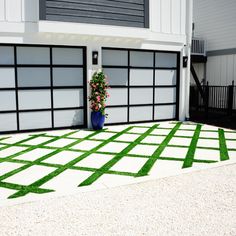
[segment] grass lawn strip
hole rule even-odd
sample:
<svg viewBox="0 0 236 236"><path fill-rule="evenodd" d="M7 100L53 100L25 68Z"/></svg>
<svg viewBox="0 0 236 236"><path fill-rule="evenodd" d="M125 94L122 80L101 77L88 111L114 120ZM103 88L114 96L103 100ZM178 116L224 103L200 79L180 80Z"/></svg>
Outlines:
<svg viewBox="0 0 236 236"><path fill-rule="evenodd" d="M136 145L140 144L143 139L147 137L150 133L158 127L158 124L156 124L151 127L134 141L135 142L130 143L124 150L117 154L116 154L114 158L104 165L89 177L81 183L80 184L79 186L86 186L90 185L96 181L96 180L104 174L113 166L120 160L130 152Z"/></svg>
<svg viewBox="0 0 236 236"><path fill-rule="evenodd" d="M125 133L133 127L128 127L126 129L110 138L111 139L106 140L96 147L88 151L81 155L77 158L71 161L64 165L61 165L59 168L33 183L29 185L24 189L17 192L8 197L9 198L15 198L24 196L29 193L31 192L31 188L39 187L50 180L57 176L61 173L68 169L91 154L96 152L96 151L110 142L114 139ZM85 138L79 140L73 143L68 145L63 148L59 148L59 149L55 151L57 153L61 151L67 150L69 148L95 135L103 131L101 129L100 131L96 131ZM37 164L37 161L42 161L41 158L37 160L35 164ZM44 160L48 158L43 158L43 160ZM64 137L63 135L59 138Z"/></svg>
<svg viewBox="0 0 236 236"><path fill-rule="evenodd" d="M180 122L175 125L175 126L171 131L166 137L153 154L144 165L137 174L136 177L139 177L148 175L149 172L157 160L159 158L161 154L167 146L170 141L175 134L176 132L179 128L181 124L181 122Z"/></svg>
<svg viewBox="0 0 236 236"><path fill-rule="evenodd" d="M218 131L219 135L220 149L220 160L222 161L229 160L229 157L227 147L225 138L224 131L223 129L219 129Z"/></svg>
<svg viewBox="0 0 236 236"><path fill-rule="evenodd" d="M198 140L200 135L202 125L198 124L195 131L193 136L192 139L191 143L188 150L186 157L184 161L182 169L183 168L187 168L192 167L194 161L194 157L197 145Z"/></svg>

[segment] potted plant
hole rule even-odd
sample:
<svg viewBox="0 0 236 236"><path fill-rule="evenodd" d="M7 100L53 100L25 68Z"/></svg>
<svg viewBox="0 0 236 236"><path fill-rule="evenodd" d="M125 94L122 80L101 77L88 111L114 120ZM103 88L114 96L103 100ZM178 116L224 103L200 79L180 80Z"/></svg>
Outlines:
<svg viewBox="0 0 236 236"><path fill-rule="evenodd" d="M91 116L91 120L93 129L96 130L102 129L104 125L106 115L105 112L106 105L106 101L109 96L108 92L107 91L109 88L107 80L107 77L102 70L99 70L94 73L89 83L91 90L91 94L89 98L90 103L91 101L91 105L90 107L92 111Z"/></svg>

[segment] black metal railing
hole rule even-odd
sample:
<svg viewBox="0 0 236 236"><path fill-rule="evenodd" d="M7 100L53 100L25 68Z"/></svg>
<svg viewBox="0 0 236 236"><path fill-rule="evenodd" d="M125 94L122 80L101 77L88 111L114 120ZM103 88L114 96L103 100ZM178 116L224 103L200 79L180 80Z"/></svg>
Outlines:
<svg viewBox="0 0 236 236"><path fill-rule="evenodd" d="M190 109L198 111L205 111L207 117L209 111L219 111L224 113L228 115L232 115L236 110L236 86L234 86L234 82L233 80L232 85L226 86L212 86L207 83L207 85L203 85L202 88L204 96L201 96L199 90L197 86L191 86L190 91Z"/></svg>

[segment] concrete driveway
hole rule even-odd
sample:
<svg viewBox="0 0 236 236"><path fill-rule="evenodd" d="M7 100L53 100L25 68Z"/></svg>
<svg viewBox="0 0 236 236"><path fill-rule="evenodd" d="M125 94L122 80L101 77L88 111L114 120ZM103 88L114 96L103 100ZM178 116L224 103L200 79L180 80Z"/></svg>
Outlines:
<svg viewBox="0 0 236 236"><path fill-rule="evenodd" d="M116 126L108 127L101 131L79 130L68 130L0 136L0 200L3 205L6 199L17 202L23 199L26 201L56 194L62 195L79 191L87 191L134 183L142 181L170 176L229 163L236 163L236 131L228 130L206 125L192 123L172 122L163 122L134 125Z"/></svg>

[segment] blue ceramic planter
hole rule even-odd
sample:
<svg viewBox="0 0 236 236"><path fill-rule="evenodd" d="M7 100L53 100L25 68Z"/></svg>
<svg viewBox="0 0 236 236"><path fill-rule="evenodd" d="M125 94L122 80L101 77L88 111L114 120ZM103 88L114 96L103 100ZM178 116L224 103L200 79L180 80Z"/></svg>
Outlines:
<svg viewBox="0 0 236 236"><path fill-rule="evenodd" d="M101 112L97 112L93 111L91 114L91 120L92 126L94 130L99 130L103 128L105 120L105 115L101 115L103 114Z"/></svg>

